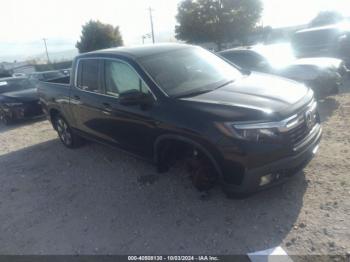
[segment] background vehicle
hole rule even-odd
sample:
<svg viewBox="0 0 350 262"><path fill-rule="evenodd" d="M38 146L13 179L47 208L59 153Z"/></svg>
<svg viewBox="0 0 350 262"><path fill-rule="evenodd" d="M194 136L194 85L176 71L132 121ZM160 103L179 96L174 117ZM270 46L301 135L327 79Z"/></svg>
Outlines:
<svg viewBox="0 0 350 262"><path fill-rule="evenodd" d="M321 128L312 90L298 83L277 77L258 73L245 74L221 58L201 48L187 45L168 44L129 48L121 48L99 51L81 55L74 60L70 84L63 84L61 79L49 82L42 82L38 90L43 109L57 131L62 143L69 148L77 147L84 138L116 146L150 160L157 164L159 172L165 172L180 159L187 162L194 185L201 190L210 188L215 180L219 180L227 193L250 193L284 181L302 169L309 161L317 150L321 135Z"/></svg>
<svg viewBox="0 0 350 262"><path fill-rule="evenodd" d="M33 84L26 78L15 78L12 77L8 78L4 78L0 79L0 94L7 92L17 91L22 90L29 89L33 88Z"/></svg>
<svg viewBox="0 0 350 262"><path fill-rule="evenodd" d="M2 86L0 81L0 121L5 124L9 124L13 121L26 118L30 118L38 116L43 115L43 111L39 102L37 91L28 79L14 78L16 79L7 79L6 82L8 84Z"/></svg>
<svg viewBox="0 0 350 262"><path fill-rule="evenodd" d="M296 55L300 57L325 56L337 57L342 59L350 63L350 22L344 22L336 24L319 27L310 28L302 30L296 32L292 40L293 46L296 52Z"/></svg>
<svg viewBox="0 0 350 262"><path fill-rule="evenodd" d="M55 71L46 71L33 73L29 75L29 79L31 80L42 81L47 81L63 77L67 75L63 72L59 70Z"/></svg>
<svg viewBox="0 0 350 262"><path fill-rule="evenodd" d="M289 45L260 45L249 47L243 47L226 50L219 53L222 56L231 62L243 68L248 70L274 74L295 80L304 83L314 89L316 98L322 98L328 95L337 93L342 82L342 74L344 77L348 70L347 70L343 61L339 59L322 57L323 58L309 58L297 59L294 55Z"/></svg>
<svg viewBox="0 0 350 262"><path fill-rule="evenodd" d="M26 74L22 73L15 73L11 76L14 77L22 77L20 78L26 77Z"/></svg>

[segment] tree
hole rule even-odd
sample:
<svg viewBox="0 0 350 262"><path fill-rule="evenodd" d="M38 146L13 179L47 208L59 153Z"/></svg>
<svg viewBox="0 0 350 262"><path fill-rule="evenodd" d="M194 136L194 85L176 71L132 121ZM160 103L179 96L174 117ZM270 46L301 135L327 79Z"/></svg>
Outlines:
<svg viewBox="0 0 350 262"><path fill-rule="evenodd" d="M343 20L344 18L341 14L335 11L322 11L324 12L320 12L309 24L309 27L314 27L337 23Z"/></svg>
<svg viewBox="0 0 350 262"><path fill-rule="evenodd" d="M91 20L84 25L83 24L82 30L82 34L80 38L76 45L80 53L82 53L106 48L115 47L123 45L122 37L118 26L114 27L109 24L104 24L98 21Z"/></svg>
<svg viewBox="0 0 350 262"><path fill-rule="evenodd" d="M177 20L179 24L175 29L177 39L193 43L213 42L217 44L220 51L223 43L235 41L236 40L243 41L247 34L253 30L260 19L262 11L262 4L260 0L185 0L179 4L178 11Z"/></svg>

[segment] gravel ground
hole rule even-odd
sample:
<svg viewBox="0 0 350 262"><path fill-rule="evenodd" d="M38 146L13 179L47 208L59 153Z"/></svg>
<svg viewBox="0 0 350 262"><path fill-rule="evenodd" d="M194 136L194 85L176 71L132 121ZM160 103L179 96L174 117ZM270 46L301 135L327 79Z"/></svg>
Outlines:
<svg viewBox="0 0 350 262"><path fill-rule="evenodd" d="M350 120L350 94L343 93L320 102L320 110L324 124L324 136L318 154L305 171L286 184L263 192L244 200L228 200L218 188L211 191L209 195L202 195L193 189L187 176L181 169L175 169L166 174L158 175L153 166L117 150L91 143L77 150L69 150L63 147L47 121L28 122L8 128L0 127L0 254L219 254L242 254L281 245L290 254L345 254L350 251Z"/></svg>

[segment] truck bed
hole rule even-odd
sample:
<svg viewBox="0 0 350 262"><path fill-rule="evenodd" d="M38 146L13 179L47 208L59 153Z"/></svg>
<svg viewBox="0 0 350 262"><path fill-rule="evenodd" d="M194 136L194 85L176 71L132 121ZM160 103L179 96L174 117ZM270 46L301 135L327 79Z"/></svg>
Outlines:
<svg viewBox="0 0 350 262"><path fill-rule="evenodd" d="M61 109L65 108L69 105L70 85L69 80L69 76L63 78L55 79L48 81L40 81L37 85L37 89L41 104L46 115L50 113L46 111L49 108L61 108Z"/></svg>

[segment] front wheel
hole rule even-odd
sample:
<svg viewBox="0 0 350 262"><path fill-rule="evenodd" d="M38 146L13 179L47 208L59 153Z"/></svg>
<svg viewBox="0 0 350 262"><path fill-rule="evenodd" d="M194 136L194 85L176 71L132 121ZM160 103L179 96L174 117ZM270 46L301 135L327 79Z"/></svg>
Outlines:
<svg viewBox="0 0 350 262"><path fill-rule="evenodd" d="M61 116L59 115L55 118L54 122L56 130L61 141L67 148L75 148L79 147L82 143L82 139L78 136L72 132L72 130L65 119Z"/></svg>
<svg viewBox="0 0 350 262"><path fill-rule="evenodd" d="M191 155L187 159L187 166L192 182L193 186L200 191L207 191L214 187L218 180L218 174L210 160L207 157L196 150L192 150Z"/></svg>

